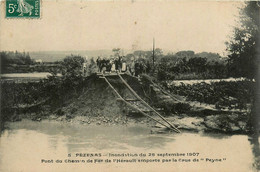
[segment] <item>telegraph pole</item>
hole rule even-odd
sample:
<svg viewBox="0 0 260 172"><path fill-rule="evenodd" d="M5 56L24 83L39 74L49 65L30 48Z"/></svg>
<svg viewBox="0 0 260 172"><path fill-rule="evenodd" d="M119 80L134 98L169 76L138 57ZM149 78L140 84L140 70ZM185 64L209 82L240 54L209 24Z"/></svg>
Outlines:
<svg viewBox="0 0 260 172"><path fill-rule="evenodd" d="M153 70L155 66L154 67L155 57L155 39L153 37Z"/></svg>

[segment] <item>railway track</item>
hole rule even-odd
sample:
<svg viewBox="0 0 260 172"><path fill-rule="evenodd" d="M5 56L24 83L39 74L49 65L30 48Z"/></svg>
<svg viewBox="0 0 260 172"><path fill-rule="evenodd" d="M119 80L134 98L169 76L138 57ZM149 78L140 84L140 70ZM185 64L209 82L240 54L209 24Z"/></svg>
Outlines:
<svg viewBox="0 0 260 172"><path fill-rule="evenodd" d="M118 101L122 101L123 102L129 107L135 111L136 111L149 118L164 126L165 127L178 133L181 133L181 131L172 124L165 118L155 109L152 107L137 94L131 87L127 82L121 75L120 73L115 73L111 74L99 74L99 78L104 79L109 86L113 91L116 96ZM117 75L118 76L126 88L130 91L131 95L131 98L127 98L122 95L119 94L119 93L111 83L109 80L109 76L115 76ZM158 118L159 116L159 120Z"/></svg>

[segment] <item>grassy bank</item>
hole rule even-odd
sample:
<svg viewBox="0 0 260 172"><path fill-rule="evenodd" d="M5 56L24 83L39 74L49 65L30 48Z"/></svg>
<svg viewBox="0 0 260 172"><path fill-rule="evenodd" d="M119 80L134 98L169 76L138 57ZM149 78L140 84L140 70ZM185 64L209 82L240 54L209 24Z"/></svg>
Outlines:
<svg viewBox="0 0 260 172"><path fill-rule="evenodd" d="M234 108L242 110L250 109L253 102L254 92L255 82L249 80L245 80L243 81L229 81L231 82L224 81L211 83L207 83L203 82L194 84L184 84L176 86L175 85L167 86L170 91L175 94L181 95L186 97L187 100L193 101L197 101L202 103L211 104L215 105L218 109L223 107L227 107L230 109Z"/></svg>

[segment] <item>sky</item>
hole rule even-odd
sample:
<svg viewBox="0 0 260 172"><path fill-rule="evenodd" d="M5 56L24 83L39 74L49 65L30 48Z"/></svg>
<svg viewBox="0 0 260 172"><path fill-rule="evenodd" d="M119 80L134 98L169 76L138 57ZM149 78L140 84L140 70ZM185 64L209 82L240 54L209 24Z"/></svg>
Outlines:
<svg viewBox="0 0 260 172"><path fill-rule="evenodd" d="M205 51L218 53L222 55L226 48L225 43L229 38L228 36L232 33L232 29L238 16L238 7L241 6L241 2L209 1L144 1L136 1L134 2L128 1L121 2L113 1L100 2L80 0L67 0L47 1L43 0L41 6L42 7L41 18L32 20L24 19L5 19L4 10L1 10L0 23L0 50L9 51L17 50L20 51L54 51L87 50L110 49L117 47L130 50L148 50L152 49L153 38L155 38L156 47L173 52L184 50L192 50L196 52L200 52ZM0 9L4 9L4 4L2 1Z"/></svg>

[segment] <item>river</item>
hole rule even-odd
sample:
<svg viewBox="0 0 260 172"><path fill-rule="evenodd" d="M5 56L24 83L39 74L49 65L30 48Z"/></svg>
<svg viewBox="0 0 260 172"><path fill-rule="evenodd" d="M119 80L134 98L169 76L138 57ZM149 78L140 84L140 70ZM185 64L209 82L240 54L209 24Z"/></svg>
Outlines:
<svg viewBox="0 0 260 172"><path fill-rule="evenodd" d="M191 80L193 79L189 80L177 80L171 81L167 84L170 86L174 86L189 85L197 84L201 83L205 83L209 84L219 82L232 82L243 81L247 79L242 77L240 78L234 78L218 79L202 79L204 80L197 79ZM255 81L254 79L253 81Z"/></svg>
<svg viewBox="0 0 260 172"><path fill-rule="evenodd" d="M47 72L35 72L33 73L11 73L1 74L0 77L2 81L5 81L9 82L7 81L13 82L13 81L17 83L35 82L37 82L41 79L48 78L46 77L51 76L51 73ZM61 76L61 74L57 74L57 76Z"/></svg>
<svg viewBox="0 0 260 172"><path fill-rule="evenodd" d="M151 129L143 124L139 124L128 126L102 126L65 123L54 121L48 121L36 122L28 120L24 120L19 122L8 123L8 127L2 134L0 138L0 172L11 172L22 171L26 172L53 171L102 171L111 171L112 167L114 171L212 171L233 171L240 172L257 171L255 166L259 159L259 138L251 140L247 135L232 135L196 133L184 132L180 134L173 133L151 134ZM161 161L152 163L148 162L127 162L117 163L115 159L158 159ZM88 163L95 159L109 159L113 162ZM111 157L112 154L120 154L128 153L128 157ZM68 160L84 160L84 162L78 163L69 163ZM209 159L216 159L221 160L216 162L209 161ZM62 160L62 163L56 163L55 160ZM189 157L186 153L195 153ZM165 154L164 159L158 154ZM185 154L185 156L177 156L177 154ZM167 160L171 162L162 162L163 159ZM80 154L85 157L75 157ZM192 162L198 158L199 162ZM187 161L189 158L191 162L180 162ZM94 157L90 157L91 153Z"/></svg>

